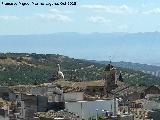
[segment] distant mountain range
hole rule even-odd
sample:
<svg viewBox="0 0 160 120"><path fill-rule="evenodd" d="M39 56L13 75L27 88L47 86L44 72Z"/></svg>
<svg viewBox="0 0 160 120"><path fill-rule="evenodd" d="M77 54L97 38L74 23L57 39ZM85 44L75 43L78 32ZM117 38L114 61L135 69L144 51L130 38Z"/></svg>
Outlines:
<svg viewBox="0 0 160 120"><path fill-rule="evenodd" d="M150 64L159 63L160 55L159 49L160 41L160 33L158 32L149 32L147 33L92 33L88 34L72 33L57 33L45 35L12 35L0 36L0 51L3 52L20 52L31 53L58 54L56 53L61 54L76 58L99 60L100 61L104 60L108 60L109 56L112 56L112 60L115 61L126 61L138 63L145 63Z"/></svg>

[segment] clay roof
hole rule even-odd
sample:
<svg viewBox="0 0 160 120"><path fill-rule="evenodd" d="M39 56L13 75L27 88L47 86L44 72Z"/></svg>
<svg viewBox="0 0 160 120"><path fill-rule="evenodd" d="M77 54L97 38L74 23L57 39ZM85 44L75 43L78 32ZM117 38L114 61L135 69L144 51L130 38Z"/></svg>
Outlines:
<svg viewBox="0 0 160 120"><path fill-rule="evenodd" d="M58 80L54 82L54 84L59 85L63 88L64 92L79 92L83 91L86 87L90 86L91 87L95 87L93 86L98 87L103 87L104 85L104 80L91 81L81 82L67 81L62 80Z"/></svg>

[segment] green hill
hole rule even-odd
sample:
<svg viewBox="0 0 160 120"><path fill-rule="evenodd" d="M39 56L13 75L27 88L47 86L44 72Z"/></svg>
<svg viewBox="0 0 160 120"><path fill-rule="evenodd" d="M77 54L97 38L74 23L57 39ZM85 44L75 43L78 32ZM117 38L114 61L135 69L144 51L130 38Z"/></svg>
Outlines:
<svg viewBox="0 0 160 120"><path fill-rule="evenodd" d="M102 79L102 73L104 69L105 66L101 64L92 62L85 60L70 58L66 56L53 54L39 54L31 53L33 54L23 53L9 53L3 54L5 53L0 53L0 85L6 85L27 84L38 84L46 82L51 78L52 78L52 75L56 73L57 69L57 64L61 64L61 72L62 70L65 76L65 79L69 80L80 81L98 80ZM117 68L118 74L120 70L121 71L124 79L124 82L135 85L135 84L142 85L147 85L160 84L160 78L138 71L122 68Z"/></svg>
<svg viewBox="0 0 160 120"><path fill-rule="evenodd" d="M151 74L155 76L160 77L160 66L153 65L143 64L137 63L127 62L122 61L118 62L112 62L112 64L118 67L130 69L137 71L141 71L145 73ZM108 61L98 61L92 60L89 62L93 62L103 64L107 64L110 62Z"/></svg>

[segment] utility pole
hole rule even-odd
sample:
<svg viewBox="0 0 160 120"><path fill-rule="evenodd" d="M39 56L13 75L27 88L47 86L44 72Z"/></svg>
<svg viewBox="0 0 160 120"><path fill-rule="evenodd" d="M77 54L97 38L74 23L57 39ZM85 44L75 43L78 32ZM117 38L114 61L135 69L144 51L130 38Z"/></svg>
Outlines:
<svg viewBox="0 0 160 120"><path fill-rule="evenodd" d="M96 120L98 120L98 109L96 109Z"/></svg>
<svg viewBox="0 0 160 120"><path fill-rule="evenodd" d="M82 120L83 117L82 112L83 114L82 107L82 101L81 103L81 120Z"/></svg>
<svg viewBox="0 0 160 120"><path fill-rule="evenodd" d="M113 97L114 95L114 109L113 116L116 116L117 115L116 104L116 95L114 93Z"/></svg>

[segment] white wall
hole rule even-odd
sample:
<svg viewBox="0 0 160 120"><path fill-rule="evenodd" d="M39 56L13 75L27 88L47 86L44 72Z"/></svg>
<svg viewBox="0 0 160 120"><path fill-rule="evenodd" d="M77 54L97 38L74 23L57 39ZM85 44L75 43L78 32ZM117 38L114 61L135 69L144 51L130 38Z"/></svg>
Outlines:
<svg viewBox="0 0 160 120"><path fill-rule="evenodd" d="M65 104L65 108L70 112L72 112L76 114L82 118L83 119L87 119L91 117L92 117L96 118L95 117L98 112L98 115L104 114L105 113L101 110L106 110L112 112L114 111L114 104L113 100L99 100L95 101L86 101L70 102L66 102ZM116 109L118 112L118 102L116 102ZM98 109L98 111L95 110Z"/></svg>

